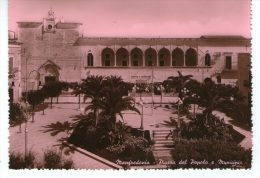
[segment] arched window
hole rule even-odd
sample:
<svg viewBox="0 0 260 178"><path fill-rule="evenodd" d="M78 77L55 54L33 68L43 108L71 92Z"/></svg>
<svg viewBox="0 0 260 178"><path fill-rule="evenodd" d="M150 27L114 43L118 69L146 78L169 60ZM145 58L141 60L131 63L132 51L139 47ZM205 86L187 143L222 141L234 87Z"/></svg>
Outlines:
<svg viewBox="0 0 260 178"><path fill-rule="evenodd" d="M157 64L157 57L156 50L152 48L148 48L145 52L145 66L156 66Z"/></svg>
<svg viewBox="0 0 260 178"><path fill-rule="evenodd" d="M116 66L128 66L129 60L129 55L128 51L124 48L121 48L117 50L116 55Z"/></svg>
<svg viewBox="0 0 260 178"><path fill-rule="evenodd" d="M211 66L211 58L210 54L207 53L205 56L205 66Z"/></svg>
<svg viewBox="0 0 260 178"><path fill-rule="evenodd" d="M143 61L142 58L143 60L143 55L142 50L138 48L134 48L131 52L131 66L141 66L143 65Z"/></svg>
<svg viewBox="0 0 260 178"><path fill-rule="evenodd" d="M186 57L185 60L186 66L197 66L197 62L198 58L196 50L192 48L190 48L186 51L185 56Z"/></svg>
<svg viewBox="0 0 260 178"><path fill-rule="evenodd" d="M91 53L90 52L87 56L87 66L94 66L93 63L93 54Z"/></svg>
<svg viewBox="0 0 260 178"><path fill-rule="evenodd" d="M183 66L184 64L184 55L183 51L179 48L178 47L172 51L172 66Z"/></svg>
<svg viewBox="0 0 260 178"><path fill-rule="evenodd" d="M170 58L171 54L170 56L170 51L168 49L164 48L162 48L159 52L158 54L159 58L159 66L170 66L171 64L170 60L171 60Z"/></svg>
<svg viewBox="0 0 260 178"><path fill-rule="evenodd" d="M114 51L110 48L105 48L102 52L102 66L108 66L106 67L113 66L115 65L115 56Z"/></svg>

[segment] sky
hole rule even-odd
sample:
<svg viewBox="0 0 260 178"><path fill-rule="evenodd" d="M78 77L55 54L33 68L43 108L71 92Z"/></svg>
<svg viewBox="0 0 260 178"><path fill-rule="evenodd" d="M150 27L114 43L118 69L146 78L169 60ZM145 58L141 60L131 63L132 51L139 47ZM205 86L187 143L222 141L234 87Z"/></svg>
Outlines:
<svg viewBox="0 0 260 178"><path fill-rule="evenodd" d="M67 22L79 22L84 24L82 28L84 36L89 37L199 37L202 35L241 35L246 37L250 37L250 0L9 0L9 30L17 30L16 21L32 21L41 22L51 7L55 13L55 16L59 19L63 18Z"/></svg>

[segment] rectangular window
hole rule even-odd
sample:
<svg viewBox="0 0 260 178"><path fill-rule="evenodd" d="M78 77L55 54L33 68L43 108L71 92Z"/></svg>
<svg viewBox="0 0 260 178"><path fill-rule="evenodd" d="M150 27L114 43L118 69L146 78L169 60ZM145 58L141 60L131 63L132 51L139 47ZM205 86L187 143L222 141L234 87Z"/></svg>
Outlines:
<svg viewBox="0 0 260 178"><path fill-rule="evenodd" d="M159 65L160 66L164 66L164 60L160 60Z"/></svg>
<svg viewBox="0 0 260 178"><path fill-rule="evenodd" d="M220 84L221 84L221 76L217 76L217 83Z"/></svg>
<svg viewBox="0 0 260 178"><path fill-rule="evenodd" d="M110 66L110 60L105 60L105 66Z"/></svg>
<svg viewBox="0 0 260 178"><path fill-rule="evenodd" d="M232 69L232 60L231 56L226 56L226 69Z"/></svg>
<svg viewBox="0 0 260 178"><path fill-rule="evenodd" d="M87 66L93 66L93 55L92 54L88 54L87 59Z"/></svg>
<svg viewBox="0 0 260 178"><path fill-rule="evenodd" d="M122 61L122 66L127 66L127 61L125 60Z"/></svg>
<svg viewBox="0 0 260 178"><path fill-rule="evenodd" d="M88 61L87 65L89 66L93 66L93 60L92 59L88 59Z"/></svg>
<svg viewBox="0 0 260 178"><path fill-rule="evenodd" d="M133 66L138 66L138 60L134 60L133 62Z"/></svg>
<svg viewBox="0 0 260 178"><path fill-rule="evenodd" d="M9 75L12 75L13 73L13 57L9 57Z"/></svg>

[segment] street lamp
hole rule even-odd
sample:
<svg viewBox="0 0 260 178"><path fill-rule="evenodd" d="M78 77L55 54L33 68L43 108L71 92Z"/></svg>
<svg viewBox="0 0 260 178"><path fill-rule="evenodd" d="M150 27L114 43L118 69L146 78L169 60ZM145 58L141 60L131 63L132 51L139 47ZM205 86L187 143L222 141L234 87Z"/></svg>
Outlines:
<svg viewBox="0 0 260 178"><path fill-rule="evenodd" d="M140 129L144 130L143 129L143 108L146 103L146 101L144 101L141 97L141 99L138 103L141 107L141 124Z"/></svg>
<svg viewBox="0 0 260 178"><path fill-rule="evenodd" d="M177 124L177 128L180 128L180 105L184 104L183 103L182 99L180 98L179 97L177 101L178 109L178 115Z"/></svg>
<svg viewBox="0 0 260 178"><path fill-rule="evenodd" d="M187 93L189 93L189 90L185 88L184 87L181 91L181 95L182 96L178 97L177 103L178 107L178 116L177 127L180 128L180 105L182 105Z"/></svg>
<svg viewBox="0 0 260 178"><path fill-rule="evenodd" d="M193 117L195 118L196 117L195 108L196 102L198 102L198 101L200 98L201 97L195 94L192 94L192 96L194 99L194 106ZM198 104L199 103L197 103L197 104Z"/></svg>
<svg viewBox="0 0 260 178"><path fill-rule="evenodd" d="M29 79L38 79L39 80L38 84L37 89L41 86L40 75L39 71L37 70L32 70L29 74ZM34 123L34 116L35 114L33 110L32 115L32 123Z"/></svg>
<svg viewBox="0 0 260 178"><path fill-rule="evenodd" d="M160 91L161 100L160 101L160 105L162 108L162 99L163 91L166 89L161 85L160 84L157 88L158 91Z"/></svg>
<svg viewBox="0 0 260 178"><path fill-rule="evenodd" d="M137 89L136 84L135 84L132 89L132 92L134 92L134 107L135 105L136 102L135 101L136 93Z"/></svg>

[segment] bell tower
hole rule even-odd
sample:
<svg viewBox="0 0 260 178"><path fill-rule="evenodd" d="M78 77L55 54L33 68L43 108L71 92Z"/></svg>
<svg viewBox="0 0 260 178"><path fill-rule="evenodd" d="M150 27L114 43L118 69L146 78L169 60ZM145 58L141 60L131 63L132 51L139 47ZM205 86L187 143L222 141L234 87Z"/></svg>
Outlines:
<svg viewBox="0 0 260 178"><path fill-rule="evenodd" d="M50 32L48 33L54 33L55 31L55 19L56 19L54 14L54 10L53 12L52 7L48 12L47 17L42 20L44 20L43 27L43 32L48 32L46 33Z"/></svg>

